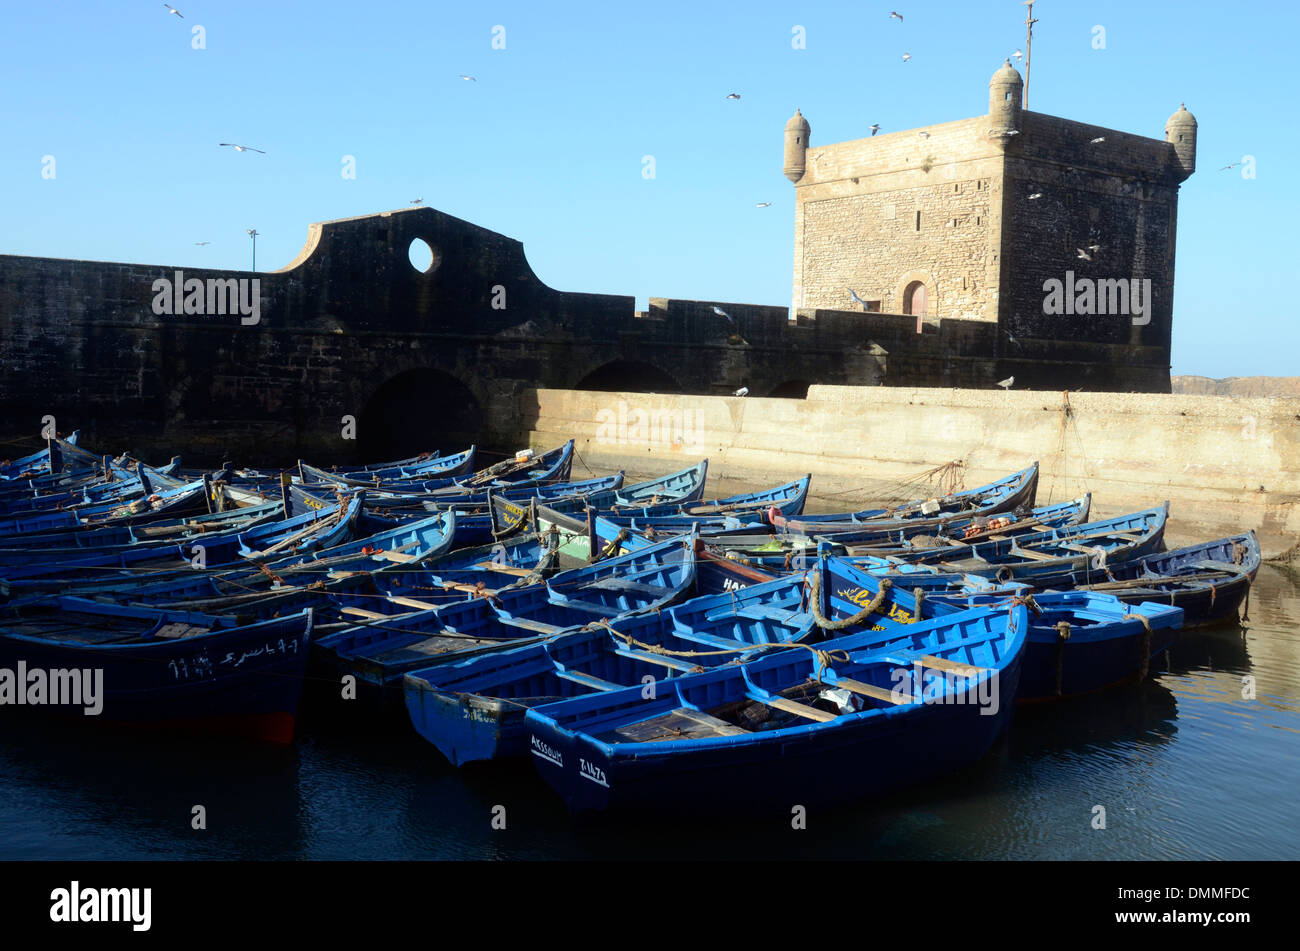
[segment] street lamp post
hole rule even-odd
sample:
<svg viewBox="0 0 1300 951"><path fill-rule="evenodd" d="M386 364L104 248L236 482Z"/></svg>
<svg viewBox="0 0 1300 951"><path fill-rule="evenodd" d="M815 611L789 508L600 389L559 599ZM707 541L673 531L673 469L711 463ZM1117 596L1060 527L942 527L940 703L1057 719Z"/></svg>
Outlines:
<svg viewBox="0 0 1300 951"><path fill-rule="evenodd" d="M246 229L252 240L252 270L256 272L256 238L259 233L256 229Z"/></svg>

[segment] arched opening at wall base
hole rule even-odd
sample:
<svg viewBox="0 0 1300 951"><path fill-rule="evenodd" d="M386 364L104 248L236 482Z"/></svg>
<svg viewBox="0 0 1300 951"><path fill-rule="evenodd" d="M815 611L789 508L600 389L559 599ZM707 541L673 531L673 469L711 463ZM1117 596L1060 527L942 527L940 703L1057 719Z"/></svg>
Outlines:
<svg viewBox="0 0 1300 951"><path fill-rule="evenodd" d="M481 440L485 427L483 407L468 386L450 374L430 368L418 368L398 374L381 385L370 398L357 420L357 456L367 462L377 462L437 450L444 454L460 451Z"/></svg>

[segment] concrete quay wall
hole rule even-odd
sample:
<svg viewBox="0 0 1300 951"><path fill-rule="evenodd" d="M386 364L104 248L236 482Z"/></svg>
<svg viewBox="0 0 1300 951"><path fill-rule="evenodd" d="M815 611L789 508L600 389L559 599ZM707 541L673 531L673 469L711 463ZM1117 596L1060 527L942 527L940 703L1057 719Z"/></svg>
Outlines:
<svg viewBox="0 0 1300 951"><path fill-rule="evenodd" d="M707 456L710 461L709 496L813 474L809 511L846 511L874 502L940 494L938 477L924 474L948 463L967 489L1040 461L1039 504L1093 492L1093 515L1103 517L1171 501L1170 544L1184 544L1254 528L1268 558L1282 557L1300 546L1300 399L1173 395L832 386L813 385L806 399L665 395L544 389L525 390L520 396L518 441L539 448L575 437L581 460L573 472L627 470L629 481L670 472Z"/></svg>

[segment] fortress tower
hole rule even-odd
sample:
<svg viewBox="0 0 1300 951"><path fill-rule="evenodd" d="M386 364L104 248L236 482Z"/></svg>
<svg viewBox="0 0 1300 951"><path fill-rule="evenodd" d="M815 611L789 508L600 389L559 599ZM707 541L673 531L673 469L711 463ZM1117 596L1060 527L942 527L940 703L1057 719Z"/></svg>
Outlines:
<svg viewBox="0 0 1300 951"><path fill-rule="evenodd" d="M1168 121L1161 140L1022 109L1023 78L1008 60L991 75L987 115L813 148L808 143L808 122L799 112L786 124L784 172L796 189L793 302L797 309L862 310L921 317L929 325L948 318L994 322L1003 330L993 356L1002 356L1010 338L1052 341L1064 359L1102 364L1121 359L1164 370L1166 387L1172 311L1178 186L1195 170L1197 121L1183 106ZM1089 313L1047 314L1045 283L1083 280L1151 287L1147 315ZM851 301L849 288L868 304Z"/></svg>

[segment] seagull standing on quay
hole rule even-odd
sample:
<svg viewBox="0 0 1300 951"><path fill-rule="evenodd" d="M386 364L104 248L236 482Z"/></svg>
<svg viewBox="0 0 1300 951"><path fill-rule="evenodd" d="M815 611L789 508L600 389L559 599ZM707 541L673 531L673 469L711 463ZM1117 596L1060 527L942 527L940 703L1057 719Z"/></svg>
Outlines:
<svg viewBox="0 0 1300 951"><path fill-rule="evenodd" d="M1006 379L998 382L996 385L1002 388L1006 391L1012 387L1015 381L1014 374Z"/></svg>
<svg viewBox="0 0 1300 951"><path fill-rule="evenodd" d="M733 396L739 397L743 397L747 395L749 391L747 387L742 387L734 392Z"/></svg>
<svg viewBox="0 0 1300 951"><path fill-rule="evenodd" d="M263 150L231 143L219 143L219 146L224 147L232 147L238 152L243 152L248 151L257 152L261 154L266 154Z"/></svg>
<svg viewBox="0 0 1300 951"><path fill-rule="evenodd" d="M184 18L182 14L175 8L164 2L163 4L171 14L175 15L181 18Z"/></svg>

